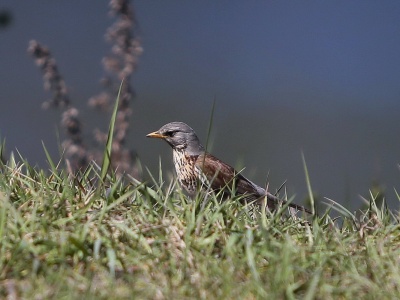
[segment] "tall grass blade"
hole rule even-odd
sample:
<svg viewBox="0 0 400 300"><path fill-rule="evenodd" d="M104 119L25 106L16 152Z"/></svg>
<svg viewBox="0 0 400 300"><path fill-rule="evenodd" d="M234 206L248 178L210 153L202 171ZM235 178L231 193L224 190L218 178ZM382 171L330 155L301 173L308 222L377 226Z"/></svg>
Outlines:
<svg viewBox="0 0 400 300"><path fill-rule="evenodd" d="M103 156L103 161L101 169L101 175L100 177L102 182L104 182L111 164L111 156L113 137L114 130L119 103L120 95L122 88L123 84L123 80L122 79L119 89L118 93L111 118L108 132L107 141Z"/></svg>
<svg viewBox="0 0 400 300"><path fill-rule="evenodd" d="M216 97L214 97L213 103L210 116L209 124L207 134L206 143L206 147L205 148L207 152L208 148L210 137L211 132L213 123L215 107L216 103Z"/></svg>
<svg viewBox="0 0 400 300"><path fill-rule="evenodd" d="M2 141L0 137L1 142L0 147L0 164L5 164L5 162L3 160L5 156L5 149L6 141L5 139L3 140Z"/></svg>
<svg viewBox="0 0 400 300"><path fill-rule="evenodd" d="M8 200L6 196L1 192L0 193L0 237L3 237L7 218L7 212Z"/></svg>
<svg viewBox="0 0 400 300"><path fill-rule="evenodd" d="M53 173L56 173L56 166L53 161L43 141L42 140L42 145L45 152L46 158L50 166Z"/></svg>
<svg viewBox="0 0 400 300"><path fill-rule="evenodd" d="M306 179L306 183L309 196L311 207L312 214L315 215L315 202L312 190L311 185L309 174L305 159L304 153L302 151L302 158L305 175Z"/></svg>

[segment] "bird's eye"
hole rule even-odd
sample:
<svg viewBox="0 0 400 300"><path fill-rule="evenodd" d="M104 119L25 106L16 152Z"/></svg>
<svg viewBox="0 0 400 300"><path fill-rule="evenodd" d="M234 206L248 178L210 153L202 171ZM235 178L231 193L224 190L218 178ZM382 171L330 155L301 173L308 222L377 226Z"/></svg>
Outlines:
<svg viewBox="0 0 400 300"><path fill-rule="evenodd" d="M176 132L174 131L168 131L164 134L169 137L173 137L174 136Z"/></svg>

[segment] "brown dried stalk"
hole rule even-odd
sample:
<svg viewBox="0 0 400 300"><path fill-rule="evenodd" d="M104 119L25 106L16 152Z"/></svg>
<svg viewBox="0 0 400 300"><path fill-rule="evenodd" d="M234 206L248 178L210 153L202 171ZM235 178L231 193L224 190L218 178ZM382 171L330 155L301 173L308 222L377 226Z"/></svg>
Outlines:
<svg viewBox="0 0 400 300"><path fill-rule="evenodd" d="M132 115L131 102L134 92L130 81L133 73L136 70L138 57L142 52L141 41L135 36L135 29L137 24L132 6L128 0L110 0L110 15L117 17L116 21L107 31L105 36L106 40L112 44L111 54L103 58L102 62L108 76L102 79L102 83L107 89L107 91L89 99L89 106L102 110L109 110L111 99L115 99L121 80L125 80L121 92L117 116L115 126L114 138L112 148L112 165L114 169L117 169L117 173L128 173L137 176L137 171L134 161L136 157L135 153L126 147L126 138L128 133L130 116ZM100 143L104 143L106 139L106 134L96 130L95 135L96 140Z"/></svg>
<svg viewBox="0 0 400 300"><path fill-rule="evenodd" d="M87 167L88 161L88 152L82 140L82 125L79 119L79 111L70 105L67 88L65 82L59 72L56 62L47 47L43 46L34 40L29 41L28 53L34 57L36 63L42 71L45 90L50 92L52 96L51 100L45 101L42 105L43 108L56 108L60 107L64 109L61 124L65 131L67 138L63 141L62 145L65 150L65 156L72 171L74 172Z"/></svg>
<svg viewBox="0 0 400 300"><path fill-rule="evenodd" d="M107 91L89 99L89 106L105 111L109 111L111 100L116 98L117 93L120 83L124 78L124 82L121 92L115 127L111 158L112 166L119 174L128 173L138 178L138 171L135 165L136 154L126 147L126 139L128 132L130 117L132 113L131 102L134 93L130 81L133 73L136 69L138 56L142 53L141 43L134 33L137 24L132 6L128 0L110 0L110 14L117 18L116 22L108 29L105 36L107 41L112 44L111 54L102 59L104 68L109 75L101 80ZM66 132L67 138L62 144L65 150L65 155L68 160L68 167L74 172L86 167L90 158L98 161L102 160L102 154L93 150L89 152L83 143L82 134L82 125L79 119L79 111L71 106L66 85L58 70L55 60L48 49L35 41L30 41L28 51L35 59L35 63L42 69L45 90L51 92L52 99L43 103L44 108L54 108L61 107L65 109L63 113L61 123ZM93 132L97 142L104 145L107 138L106 134L97 129Z"/></svg>
<svg viewBox="0 0 400 300"><path fill-rule="evenodd" d="M68 93L66 85L63 79L58 70L58 68L55 60L52 56L48 48L39 44L36 40L30 40L27 52L34 57L36 65L41 69L43 75L44 87L45 90L50 92L52 97L50 100L44 102L42 106L46 109L50 107L67 107L69 103Z"/></svg>

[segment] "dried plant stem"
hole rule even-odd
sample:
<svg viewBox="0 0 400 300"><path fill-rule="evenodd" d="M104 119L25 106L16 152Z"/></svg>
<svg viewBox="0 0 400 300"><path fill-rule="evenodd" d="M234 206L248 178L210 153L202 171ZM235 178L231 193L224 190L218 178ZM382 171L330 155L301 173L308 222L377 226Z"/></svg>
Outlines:
<svg viewBox="0 0 400 300"><path fill-rule="evenodd" d="M115 126L112 157L112 167L116 169L118 174L127 173L131 174L137 178L139 172L135 166L135 152L126 147L126 138L128 133L130 117L132 113L131 104L134 93L131 83L132 75L136 69L138 56L142 53L142 49L140 39L135 36L136 23L133 8L128 0L110 0L110 15L117 17L116 21L107 31L105 36L106 40L112 44L111 54L103 58L103 65L108 75L102 79L104 86L108 88L108 93L104 92L96 96L89 99L89 106L102 110L110 110L110 100L115 98L117 89L122 79L124 82L120 95L120 101ZM95 136L98 142L103 144L106 139L106 134L96 129Z"/></svg>
<svg viewBox="0 0 400 300"><path fill-rule="evenodd" d="M107 75L102 80L103 85L107 88L107 92L103 92L89 99L89 106L105 111L110 111L110 101L116 98L118 88L122 80L125 80L120 93L120 99L115 124L114 137L112 145L111 163L113 169L117 170L118 175L126 173L138 178L138 170L135 164L136 155L134 151L126 147L126 143L129 126L130 117L132 113L131 103L134 93L131 83L132 75L136 69L138 56L142 53L141 42L135 35L136 21L132 5L129 0L110 0L110 15L116 17L116 21L107 31L105 36L107 41L112 44L111 54L103 58L102 62ZM89 152L83 141L82 124L79 118L79 111L71 105L68 95L68 91L65 82L60 74L55 60L47 47L41 45L36 41L32 40L29 44L28 52L34 57L36 64L42 69L45 90L51 92L52 98L43 104L44 108L56 108L60 107L64 109L61 124L66 132L67 137L62 144L65 150L65 155L68 160L68 166L73 172L85 168L90 160L95 160L99 162L103 159L101 152L92 150ZM103 146L107 139L107 134L97 129L94 133L95 140Z"/></svg>
<svg viewBox="0 0 400 300"><path fill-rule="evenodd" d="M31 40L28 49L28 53L34 57L35 62L42 71L45 90L50 92L52 96L51 100L45 101L42 105L44 109L53 108L63 108L64 110L62 114L61 126L64 128L67 138L62 142L62 146L65 150L65 156L68 161L72 171L75 172L86 167L88 163L88 152L83 142L82 135L82 124L79 118L79 112L76 108L71 106L65 81L59 73L56 61L52 56L48 48L42 45L35 40Z"/></svg>

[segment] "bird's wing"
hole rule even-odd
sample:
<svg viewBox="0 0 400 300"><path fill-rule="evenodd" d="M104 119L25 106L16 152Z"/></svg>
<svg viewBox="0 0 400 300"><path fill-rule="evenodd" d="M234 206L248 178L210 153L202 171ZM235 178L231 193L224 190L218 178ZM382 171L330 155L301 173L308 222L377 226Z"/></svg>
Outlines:
<svg viewBox="0 0 400 300"><path fill-rule="evenodd" d="M275 210L279 205L283 205L287 201L282 200L268 192L264 189L250 181L238 172L232 167L228 165L209 153L205 153L198 156L195 162L195 166L205 176L208 183L206 184L211 184L211 189L218 191L225 189L232 191L234 188L237 195L244 195L243 200L249 202L260 199L261 198L267 196L267 204L270 209ZM312 212L304 207L290 202L289 206L301 211L304 211L312 215Z"/></svg>
<svg viewBox="0 0 400 300"><path fill-rule="evenodd" d="M240 195L248 194L248 196L252 195L254 199L261 197L264 193L260 193L261 191L250 181L238 172L232 167L223 162L214 156L208 153L203 154L199 155L195 163L196 167L200 169L210 183L213 190L230 189L234 188L236 193Z"/></svg>

